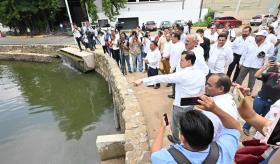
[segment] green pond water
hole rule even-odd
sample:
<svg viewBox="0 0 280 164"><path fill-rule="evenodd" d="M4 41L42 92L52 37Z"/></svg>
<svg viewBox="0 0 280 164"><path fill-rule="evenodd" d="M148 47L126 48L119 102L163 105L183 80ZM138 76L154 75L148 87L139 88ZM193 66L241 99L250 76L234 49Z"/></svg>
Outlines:
<svg viewBox="0 0 280 164"><path fill-rule="evenodd" d="M112 98L108 91L108 87L107 83L101 76L94 72L83 74L65 65L58 63L47 64L26 62L14 62L0 61L0 164L89 164L100 163L100 159L96 149L95 141L98 135L102 135L118 133L115 129L114 124L112 105Z"/></svg>

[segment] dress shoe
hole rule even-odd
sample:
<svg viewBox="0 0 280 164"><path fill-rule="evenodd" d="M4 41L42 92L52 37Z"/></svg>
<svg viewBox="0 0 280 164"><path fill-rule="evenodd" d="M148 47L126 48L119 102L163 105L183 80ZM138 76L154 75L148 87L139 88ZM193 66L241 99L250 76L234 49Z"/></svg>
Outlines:
<svg viewBox="0 0 280 164"><path fill-rule="evenodd" d="M175 99L175 95L168 95L169 98L174 99Z"/></svg>
<svg viewBox="0 0 280 164"><path fill-rule="evenodd" d="M154 89L156 89L160 88L160 86L156 86L158 85L154 86Z"/></svg>
<svg viewBox="0 0 280 164"><path fill-rule="evenodd" d="M169 83L165 86L167 87L171 87L173 85Z"/></svg>

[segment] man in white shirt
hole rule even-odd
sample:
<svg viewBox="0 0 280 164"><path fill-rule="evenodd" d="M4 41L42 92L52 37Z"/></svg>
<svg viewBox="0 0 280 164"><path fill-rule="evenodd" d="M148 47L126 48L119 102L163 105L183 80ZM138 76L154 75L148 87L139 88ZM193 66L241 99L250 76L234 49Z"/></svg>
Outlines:
<svg viewBox="0 0 280 164"><path fill-rule="evenodd" d="M173 104L172 115L172 122L171 124L172 136L169 136L177 143L179 143L179 120L183 113L184 113L189 110L193 110L193 106L181 106L181 98L188 97L193 97L198 96L202 94L204 89L206 79L204 73L200 70L192 66L195 62L196 58L194 53L190 51L184 51L182 54L180 63L181 71L166 75L160 75L142 79L140 79L134 82L136 86L142 83L144 83L144 85L152 85L160 82L167 83L174 83L176 84L176 88L175 99Z"/></svg>
<svg viewBox="0 0 280 164"><path fill-rule="evenodd" d="M230 79L227 75L223 74L212 74L208 79L205 87L206 95L212 97L217 106L230 115L236 120L237 120L239 115L238 113L237 106L232 96L229 92L232 84ZM218 138L222 129L224 128L221 121L217 116L210 112L207 112L203 111L203 112L212 122L214 126L214 140Z"/></svg>
<svg viewBox="0 0 280 164"><path fill-rule="evenodd" d="M150 49L147 54L146 58L144 60L145 64L149 65L148 66L148 73L147 71L148 77L149 77L158 75L158 71L161 58L161 55L156 42L154 41L153 40L150 44ZM154 89L158 89L160 87L160 83L156 83L158 84L154 85Z"/></svg>
<svg viewBox="0 0 280 164"><path fill-rule="evenodd" d="M211 46L209 54L208 64L210 71L210 73L225 73L225 67L227 67L233 60L233 53L232 48L225 44L227 40L227 36L225 33L221 33L218 37L218 43L215 44Z"/></svg>
<svg viewBox="0 0 280 164"><path fill-rule="evenodd" d="M171 45L172 45L171 36L168 32L165 36L166 40L166 41L163 51L162 55L163 71L164 74L169 74L170 72L170 68L169 59L170 55L169 53Z"/></svg>
<svg viewBox="0 0 280 164"><path fill-rule="evenodd" d="M255 42L254 39L254 37L250 36L251 34L252 28L249 26L247 26L242 29L242 36L237 37L232 44L232 48L234 57L233 62L229 65L227 73L228 76L231 77L231 75L234 69L235 69L235 74L234 72L233 80L231 81L236 81L237 78L240 70L239 65L239 63L241 56L244 52L246 48L245 49L245 44L251 44Z"/></svg>
<svg viewBox="0 0 280 164"><path fill-rule="evenodd" d="M172 36L171 41L172 39L172 44L169 50L169 57L170 69L170 73L173 73L179 71L180 67L179 63L180 61L182 52L185 50L185 46L183 42L180 41L180 34L178 33L173 33ZM172 85L172 94L167 96L170 98L175 98L175 87L176 86Z"/></svg>
<svg viewBox="0 0 280 164"><path fill-rule="evenodd" d="M244 52L242 55L239 63L240 67L240 72L237 78L236 83L240 84L240 86L248 73L249 73L248 89L249 87L252 92L256 79L255 74L256 73L258 69L262 67L265 61L265 58L272 56L274 51L274 47L272 43L268 42L265 41L266 37L269 33L265 30L262 30L257 33L256 32L255 42L251 44L246 44L246 47Z"/></svg>
<svg viewBox="0 0 280 164"><path fill-rule="evenodd" d="M209 69L204 58L204 51L202 47L198 45L198 38L196 34L188 34L186 38L185 45L186 50L188 50L194 52L195 56L196 56L196 60L194 66L195 67L198 69L200 69L205 75L205 76L209 74Z"/></svg>
<svg viewBox="0 0 280 164"><path fill-rule="evenodd" d="M218 35L219 35L217 32L217 27L214 25L212 25L210 29L210 33L205 33L205 37L206 37L210 40L210 44L212 44L216 43L218 39Z"/></svg>

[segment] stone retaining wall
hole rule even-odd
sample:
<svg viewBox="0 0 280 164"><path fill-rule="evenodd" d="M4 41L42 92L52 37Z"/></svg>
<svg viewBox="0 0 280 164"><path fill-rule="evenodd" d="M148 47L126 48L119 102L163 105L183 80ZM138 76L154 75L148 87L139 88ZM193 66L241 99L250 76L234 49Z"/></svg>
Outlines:
<svg viewBox="0 0 280 164"><path fill-rule="evenodd" d="M95 64L95 70L107 80L113 97L114 107L118 114L120 125L121 130L125 135L125 149L126 155L125 160L127 164L135 164L150 163L150 153L148 141L148 135L143 114L140 107L139 103L136 98L126 79L122 74L119 68L114 60L107 55L95 53L95 58L94 56Z"/></svg>
<svg viewBox="0 0 280 164"><path fill-rule="evenodd" d="M0 45L0 52L7 52L24 53L35 53L42 54L57 55L57 51L61 48L67 47L65 46L67 45Z"/></svg>

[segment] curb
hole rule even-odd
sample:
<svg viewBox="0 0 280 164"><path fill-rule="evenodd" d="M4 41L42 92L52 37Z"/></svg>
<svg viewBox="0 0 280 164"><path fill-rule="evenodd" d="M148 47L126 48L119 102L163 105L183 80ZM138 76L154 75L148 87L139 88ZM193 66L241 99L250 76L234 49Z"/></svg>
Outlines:
<svg viewBox="0 0 280 164"><path fill-rule="evenodd" d="M35 36L6 36L6 38L44 38L48 36L49 35L39 35Z"/></svg>

